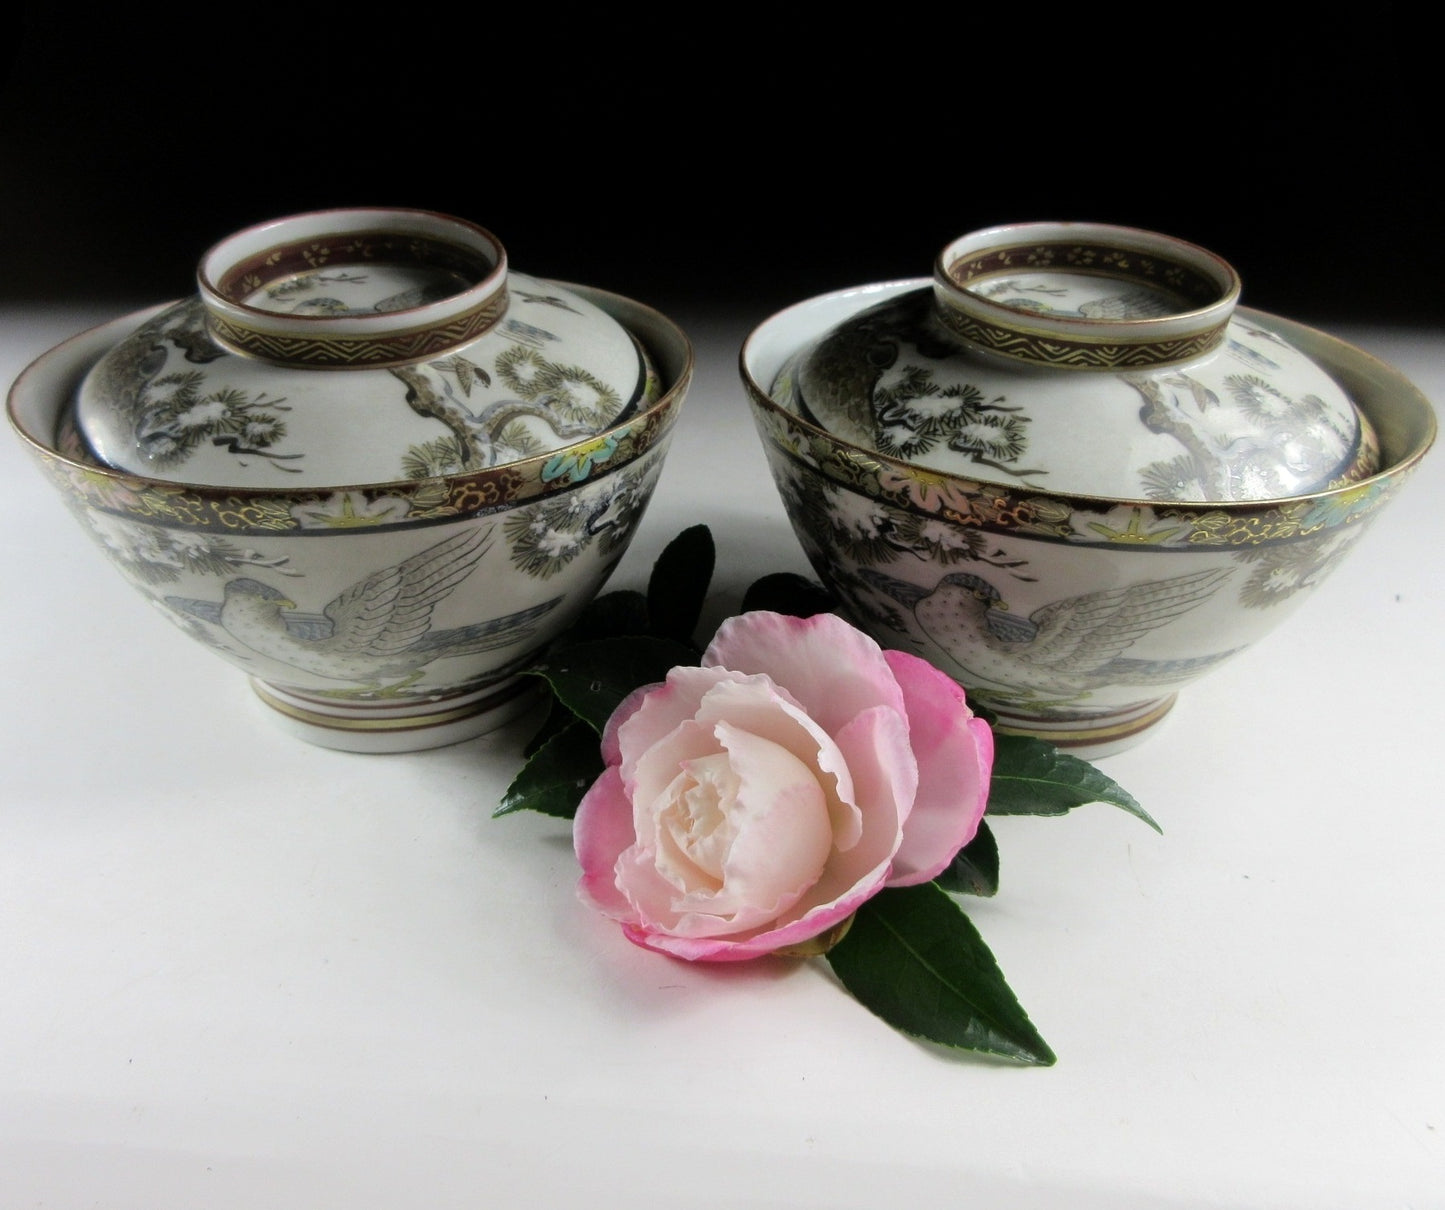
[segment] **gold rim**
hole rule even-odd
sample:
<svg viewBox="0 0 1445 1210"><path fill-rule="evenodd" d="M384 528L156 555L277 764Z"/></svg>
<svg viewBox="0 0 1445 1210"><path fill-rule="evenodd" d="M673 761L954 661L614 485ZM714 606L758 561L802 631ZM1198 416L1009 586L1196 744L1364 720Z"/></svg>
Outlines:
<svg viewBox="0 0 1445 1210"><path fill-rule="evenodd" d="M635 462L664 445L675 423L695 369L695 353L682 327L658 311L623 296L585 286L558 281L612 315L653 355L666 389L647 410L597 434L528 459L466 473L430 478L315 486L302 490L284 487L239 488L148 478L73 457L58 445L58 433L43 437L20 420L18 402L38 373L68 359L79 361L78 349L109 335L126 333L173 303L163 303L113 319L74 335L35 358L14 381L7 395L7 418L12 429L48 469L63 476L72 491L77 483L110 485L117 497L154 498L168 506L160 511L181 525L208 525L197 513L233 511L242 499L280 519L293 508L352 494L369 499L398 498L418 504L410 523L447 520L508 505L536 500L587 484ZM302 526L277 523L268 532L302 531ZM174 507L191 501L200 507L176 512ZM63 420L63 409L56 408L56 425ZM586 468L585 473L571 474L569 467Z"/></svg>
<svg viewBox="0 0 1445 1210"><path fill-rule="evenodd" d="M850 464L861 468L884 467L906 478L950 483L965 493L986 495L1007 501L1045 500L1058 502L1074 511L1134 508L1156 513L1166 509L1172 517L1236 513L1246 515L1310 504L1382 487L1412 472L1437 439L1435 411L1421 391L1401 373L1374 356L1320 330L1261 311L1240 307L1237 312L1291 336L1304 335L1309 343L1343 349L1358 366L1354 375L1345 366L1329 366L1351 380L1367 373L1387 380L1414 402L1419 431L1403 438L1409 448L1383 469L1365 479L1303 495L1247 501L1193 502L1090 495L1029 488L978 478L970 478L898 459L852 443L809 421L777 402L752 374L749 364L751 348L762 330L796 308L778 312L752 329L739 352L738 366L747 394L756 406L839 451ZM908 279L886 284L898 290L928 288L931 279ZM804 301L798 308L829 298L840 299L858 292L850 289ZM1381 435L1394 426L1382 424L1382 417L1366 413ZM868 301L879 301L884 295L873 294Z"/></svg>

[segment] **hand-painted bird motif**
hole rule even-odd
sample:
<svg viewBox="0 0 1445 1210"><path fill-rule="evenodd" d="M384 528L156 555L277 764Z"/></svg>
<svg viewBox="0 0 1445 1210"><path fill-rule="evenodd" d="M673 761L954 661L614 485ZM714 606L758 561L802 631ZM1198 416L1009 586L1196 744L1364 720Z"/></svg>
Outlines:
<svg viewBox="0 0 1445 1210"><path fill-rule="evenodd" d="M952 573L929 590L866 568L860 573L867 581L912 611L922 631L958 665L968 683L998 685L1017 691L1064 695L1080 694L1108 684L1150 685L1177 681L1226 657L1231 651L1172 661L1127 658L1122 654L1140 638L1204 603L1231 573L1217 569L1089 593L1048 603L1026 618L1012 614L997 589L973 573Z"/></svg>
<svg viewBox="0 0 1445 1210"><path fill-rule="evenodd" d="M401 691L421 677L426 666L436 659L502 648L527 637L533 624L560 604L561 597L480 623L432 632L432 612L470 573L492 543L491 529L471 528L397 564L368 575L335 597L320 614L300 612L287 594L247 576L227 581L221 603L167 596L166 603L174 610L219 625L229 636L252 651L302 671L333 680L347 681L387 693Z"/></svg>

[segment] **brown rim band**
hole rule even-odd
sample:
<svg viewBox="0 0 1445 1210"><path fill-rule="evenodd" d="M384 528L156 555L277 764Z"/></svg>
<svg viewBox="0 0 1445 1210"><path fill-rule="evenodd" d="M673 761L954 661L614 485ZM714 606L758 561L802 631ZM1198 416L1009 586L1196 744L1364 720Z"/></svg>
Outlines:
<svg viewBox="0 0 1445 1210"><path fill-rule="evenodd" d="M953 260L947 267L947 276L960 288L969 289L976 280L1022 271L1049 271L1082 273L1163 288L1178 296L1188 308L1208 307L1221 298L1217 280L1183 261L1152 252L1140 251L1104 243L1090 243L1074 239L1031 241L992 248Z"/></svg>

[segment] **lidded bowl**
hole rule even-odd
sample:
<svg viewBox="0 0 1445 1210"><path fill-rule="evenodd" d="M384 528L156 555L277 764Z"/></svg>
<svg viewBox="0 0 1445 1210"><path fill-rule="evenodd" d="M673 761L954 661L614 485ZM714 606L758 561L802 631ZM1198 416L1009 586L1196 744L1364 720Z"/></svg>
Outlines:
<svg viewBox="0 0 1445 1210"><path fill-rule="evenodd" d="M213 247L200 261L197 294L162 310L107 352L83 379L74 416L82 441L98 462L133 473L213 486L281 487L393 481L473 471L546 453L598 434L658 399L661 387L646 350L622 323L572 290L509 271L505 252L492 234L464 220L427 212L390 209L341 211L293 216L234 234Z"/></svg>
<svg viewBox="0 0 1445 1210"><path fill-rule="evenodd" d="M525 707L530 680L518 674L586 606L623 554L654 488L692 369L691 346L677 325L640 304L596 289L542 280L511 271L498 239L472 222L426 211L371 207L292 216L233 234L202 256L197 295L115 320L43 354L10 391L10 420L104 553L166 617L249 673L256 691L287 727L315 743L361 751L399 751L450 743L488 731Z"/></svg>
<svg viewBox="0 0 1445 1210"><path fill-rule="evenodd" d="M775 480L809 560L859 623L885 644L921 653L955 677L1011 731L1039 735L1093 758L1130 746L1165 717L1179 688L1256 640L1291 610L1347 552L1434 441L1434 409L1392 369L1323 333L1239 306L1240 278L1225 261L1204 249L1161 234L1095 224L1040 223L987 229L955 240L938 258L933 276L858 287L805 301L761 323L744 344L740 367Z"/></svg>
<svg viewBox="0 0 1445 1210"><path fill-rule="evenodd" d="M952 242L939 257L931 284L861 309L794 356L772 385L781 401L849 443L947 473L1072 493L1210 502L1293 496L1364 478L1378 469L1378 443L1370 424L1328 372L1274 331L1236 312L1241 282L1231 266L1205 249L1153 233L1094 224L1041 223L976 232Z"/></svg>

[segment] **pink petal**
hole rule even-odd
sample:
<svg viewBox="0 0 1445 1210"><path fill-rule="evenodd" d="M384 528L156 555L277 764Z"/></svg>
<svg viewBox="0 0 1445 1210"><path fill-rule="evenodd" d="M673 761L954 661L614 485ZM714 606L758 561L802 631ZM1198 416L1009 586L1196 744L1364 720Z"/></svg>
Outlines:
<svg viewBox="0 0 1445 1210"><path fill-rule="evenodd" d="M881 877L876 884L858 887L845 898L814 909L804 916L783 926L761 931L749 937L737 938L690 938L674 936L635 925L624 924L624 934L635 944L654 951L691 961L743 961L768 955L779 949L804 942L825 932L851 915L862 903L883 888Z"/></svg>
<svg viewBox="0 0 1445 1210"><path fill-rule="evenodd" d="M635 838L631 805L617 768L608 768L588 791L579 805L573 824L574 849L583 872L578 885L579 892L605 914L616 919L627 920L636 918L636 913L617 887L615 869L620 856L633 845Z"/></svg>
<svg viewBox="0 0 1445 1210"><path fill-rule="evenodd" d="M698 710L698 721L715 726L723 722L765 737L788 748L799 759L820 771L820 783L828 793L829 811L838 843L853 845L861 827L851 776L847 761L832 738L793 699L764 675L739 676L734 680L721 680L705 696Z"/></svg>
<svg viewBox="0 0 1445 1210"><path fill-rule="evenodd" d="M737 805L744 818L737 820L736 835L728 854L724 890L727 897L735 901L738 914L761 912L755 923L766 923L790 908L814 887L833 848L827 799L812 767L769 739L721 722L716 731L740 780Z"/></svg>
<svg viewBox="0 0 1445 1210"><path fill-rule="evenodd" d="M692 961L748 960L808 940L836 926L885 885L910 885L934 878L975 834L987 800L993 753L993 732L970 712L961 688L917 656L883 649L833 614L803 620L757 611L725 621L699 667L674 668L664 683L630 694L606 725L602 750L610 768L587 793L574 821L574 841L583 872L578 890L599 909L622 922L626 936L640 946ZM682 758L693 759L721 743L749 773L738 801L757 799L764 812L753 843L739 846L736 857L746 866L737 896L721 895L712 914L707 903L690 903L659 873L650 842L638 840L639 803L665 791ZM796 864L817 868L816 848L783 829L785 817L766 813L789 795L779 775L751 737L783 748L817 773L831 821L831 846L817 881L769 874L752 889L751 865L782 849L798 848ZM749 928L746 922L779 907L783 915ZM743 931L720 937L710 932L724 922Z"/></svg>
<svg viewBox="0 0 1445 1210"><path fill-rule="evenodd" d="M651 846L656 844L657 809L662 805L669 787L682 770L685 762L711 756L720 750L712 728L688 719L621 766L624 791L631 797L635 832L642 843Z"/></svg>
<svg viewBox="0 0 1445 1210"><path fill-rule="evenodd" d="M739 943L722 939L678 937L634 925L623 925L623 931L628 940L643 948L691 961L735 961L756 956L743 951Z"/></svg>
<svg viewBox="0 0 1445 1210"><path fill-rule="evenodd" d="M618 736L620 727L634 715L647 695L660 687L660 685L646 685L633 690L615 709L605 724L601 739L601 753L605 764L610 767L620 765L622 758Z"/></svg>
<svg viewBox="0 0 1445 1210"><path fill-rule="evenodd" d="M903 712L903 699L879 644L835 615L821 614L804 619L763 611L755 611L725 620L703 657L703 664L748 673L764 673L794 697L804 709L828 734L834 734L853 717L872 706L887 705Z"/></svg>
<svg viewBox="0 0 1445 1210"><path fill-rule="evenodd" d="M679 665L670 671L665 682L634 691L622 702L609 720L604 733L604 758L612 765L612 752L623 767L624 778L630 781L633 775L632 761L674 730L681 722L693 718L703 697L712 686L730 676L725 670Z"/></svg>
<svg viewBox="0 0 1445 1210"><path fill-rule="evenodd" d="M854 783L854 796L864 823L863 843L868 843L870 832L880 852L887 845L890 856L897 847L899 836L913 807L918 785L918 767L911 743L909 724L904 715L886 707L876 707L860 714L839 731L835 740L846 761Z"/></svg>
<svg viewBox="0 0 1445 1210"><path fill-rule="evenodd" d="M623 852L616 862L615 881L617 889L629 906L629 913L620 919L629 926L672 933L678 931L678 913L675 906L679 891L660 871L655 852L636 844Z"/></svg>
<svg viewBox="0 0 1445 1210"><path fill-rule="evenodd" d="M841 914L852 912L858 903L884 885L902 840L904 819L912 804L917 776L903 717L888 709L876 708L861 715L839 733L838 744L852 771L861 829L854 845L835 849L821 877L797 906L778 921L780 930L813 918L822 910L833 914L830 922L804 933L804 940L842 917L830 912L833 904L851 904Z"/></svg>
<svg viewBox="0 0 1445 1210"><path fill-rule="evenodd" d="M924 660L899 650L884 653L896 676L907 703L911 748L918 762L919 780L913 811L905 822L902 844L894 859L889 886L905 886L926 882L937 876L975 835L987 803L993 756L993 733L986 723L972 715L961 686Z"/></svg>

